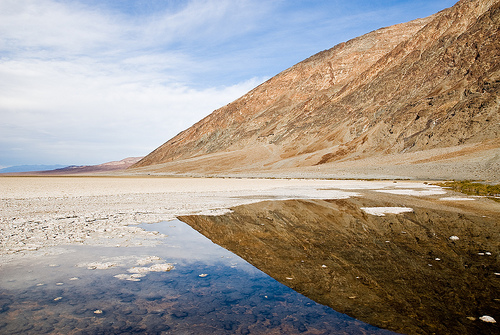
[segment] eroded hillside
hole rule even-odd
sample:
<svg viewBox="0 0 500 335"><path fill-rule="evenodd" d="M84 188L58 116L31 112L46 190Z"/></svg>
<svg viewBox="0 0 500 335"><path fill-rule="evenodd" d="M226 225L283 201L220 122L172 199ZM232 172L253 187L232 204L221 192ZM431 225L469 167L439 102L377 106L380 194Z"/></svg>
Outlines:
<svg viewBox="0 0 500 335"><path fill-rule="evenodd" d="M306 173L333 174L337 171L367 171L378 166L387 174L397 175L416 167L412 177L430 177L437 171L436 178L450 178L457 169L471 179L495 179L500 169L500 96L500 2L488 0L462 0L452 7L429 17L377 30L317 54L282 72L235 101L221 108L164 144L133 166L140 171L188 174L192 173L209 174L268 173L290 171Z"/></svg>

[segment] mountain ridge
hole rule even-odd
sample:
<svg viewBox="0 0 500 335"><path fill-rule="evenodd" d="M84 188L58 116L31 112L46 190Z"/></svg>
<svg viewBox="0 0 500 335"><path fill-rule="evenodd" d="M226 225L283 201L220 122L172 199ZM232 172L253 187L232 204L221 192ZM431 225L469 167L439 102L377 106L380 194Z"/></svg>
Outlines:
<svg viewBox="0 0 500 335"><path fill-rule="evenodd" d="M376 30L318 53L280 73L233 102L219 109L165 143L133 166L136 172L153 172L180 174L253 174L289 171L310 172L320 165L323 174L335 175L340 163L370 160L378 156L381 163L387 155L402 155L397 164L405 164L404 153L420 153L422 157L415 161L450 163L439 158L455 153L455 158L462 157L467 164L472 164L481 148L486 149L480 171L464 177L500 178L497 173L485 173L488 164L500 167L498 95L500 85L499 2L486 0L461 0L454 6L428 17ZM479 149L465 155L456 154L475 144ZM442 173L445 178L451 177L453 168ZM461 162L455 159L458 170Z"/></svg>
<svg viewBox="0 0 500 335"><path fill-rule="evenodd" d="M18 166L19 168L23 168L23 170L17 170L15 166L14 169L4 169L0 170L0 174L5 175L70 175L92 173L119 171L124 170L139 161L144 157L128 157L118 161L112 161L96 165L90 165L78 166L74 165L70 166L58 165L32 165Z"/></svg>

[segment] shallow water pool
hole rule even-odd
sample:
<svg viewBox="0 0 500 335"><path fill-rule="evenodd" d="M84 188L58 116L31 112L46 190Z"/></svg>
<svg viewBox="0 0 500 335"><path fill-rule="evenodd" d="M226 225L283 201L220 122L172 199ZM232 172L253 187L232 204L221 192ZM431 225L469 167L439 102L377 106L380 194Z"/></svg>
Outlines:
<svg viewBox="0 0 500 335"><path fill-rule="evenodd" d="M232 253L213 243L184 223L178 220L140 226L168 235L159 246L151 247L111 247L67 246L64 253L4 266L0 278L0 334L45 334L49 333L80 334L129 334L134 333L157 334L340 334L390 334L391 332L373 327L316 303L281 284Z"/></svg>

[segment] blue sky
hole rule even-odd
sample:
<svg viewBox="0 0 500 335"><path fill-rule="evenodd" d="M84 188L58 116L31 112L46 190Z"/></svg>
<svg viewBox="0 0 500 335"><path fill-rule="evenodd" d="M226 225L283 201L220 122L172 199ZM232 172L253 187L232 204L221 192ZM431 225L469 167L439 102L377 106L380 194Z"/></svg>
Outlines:
<svg viewBox="0 0 500 335"><path fill-rule="evenodd" d="M145 155L169 139L218 108L234 100L264 81L309 56L372 30L426 16L453 5L456 1L442 0L372 0L366 1L242 0L0 0L0 167L28 164L55 164L76 165L97 164L127 157Z"/></svg>

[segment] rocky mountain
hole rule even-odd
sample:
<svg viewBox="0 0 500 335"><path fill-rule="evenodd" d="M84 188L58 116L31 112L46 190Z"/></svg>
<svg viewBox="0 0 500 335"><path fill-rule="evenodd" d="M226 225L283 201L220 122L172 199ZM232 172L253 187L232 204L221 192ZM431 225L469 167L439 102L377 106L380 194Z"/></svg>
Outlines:
<svg viewBox="0 0 500 335"><path fill-rule="evenodd" d="M377 30L319 53L282 72L235 101L219 109L161 146L132 166L135 171L179 174L304 176L371 177L462 178L500 180L500 2L492 0L461 0L454 6L429 17Z"/></svg>

